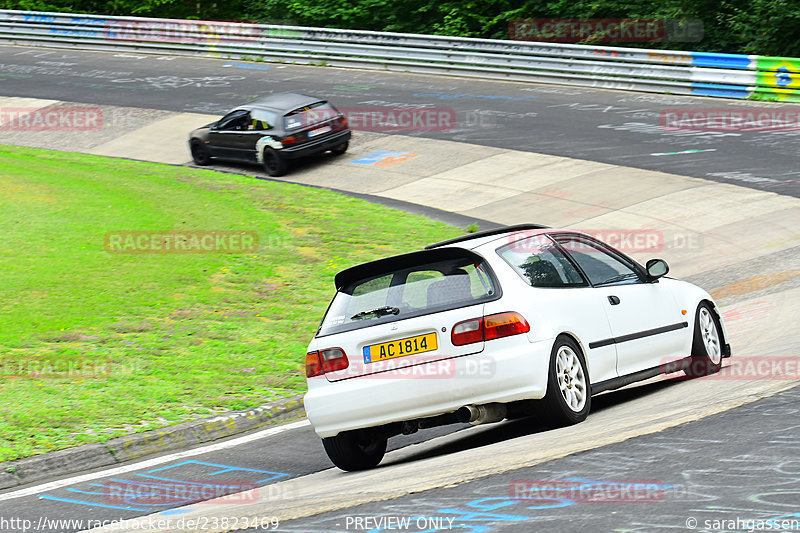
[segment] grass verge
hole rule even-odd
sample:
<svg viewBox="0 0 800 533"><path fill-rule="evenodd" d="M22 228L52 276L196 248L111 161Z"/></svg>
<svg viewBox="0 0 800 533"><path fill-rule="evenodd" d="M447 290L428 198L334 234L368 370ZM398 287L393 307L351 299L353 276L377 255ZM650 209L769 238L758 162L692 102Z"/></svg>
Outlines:
<svg viewBox="0 0 800 533"><path fill-rule="evenodd" d="M252 407L274 398L304 391L304 352L332 295L334 274L342 268L379 257L419 249L423 245L464 233L456 227L327 191L202 170L0 145L0 397L0 462L202 417L216 412ZM108 235L128 230L153 232L225 231L256 232L259 246L249 253L108 253Z"/></svg>

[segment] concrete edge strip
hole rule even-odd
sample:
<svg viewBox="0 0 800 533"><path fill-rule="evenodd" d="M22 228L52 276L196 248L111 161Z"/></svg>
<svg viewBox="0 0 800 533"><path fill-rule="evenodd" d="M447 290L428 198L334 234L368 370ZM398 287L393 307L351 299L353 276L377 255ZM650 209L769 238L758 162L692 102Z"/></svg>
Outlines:
<svg viewBox="0 0 800 533"><path fill-rule="evenodd" d="M395 199L374 194L362 193L324 186L271 179L260 176L254 176L260 180L294 184L309 188L326 190L372 203L418 215L464 229L471 224L477 224L480 230L501 228L504 224L466 215L452 211L447 211L434 207ZM215 170L218 172L229 173L221 170ZM184 165L193 168L199 168L189 165Z"/></svg>
<svg viewBox="0 0 800 533"><path fill-rule="evenodd" d="M221 439L305 416L301 395L271 402L252 409L232 412L200 420L195 420L144 432L114 438L104 442L83 445L16 460L0 463L0 489L6 489L34 482L139 459L145 457Z"/></svg>

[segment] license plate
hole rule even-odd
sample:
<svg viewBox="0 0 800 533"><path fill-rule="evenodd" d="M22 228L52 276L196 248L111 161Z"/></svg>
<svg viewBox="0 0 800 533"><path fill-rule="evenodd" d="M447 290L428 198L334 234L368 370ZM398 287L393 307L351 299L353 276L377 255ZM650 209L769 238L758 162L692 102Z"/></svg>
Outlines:
<svg viewBox="0 0 800 533"><path fill-rule="evenodd" d="M367 346L363 348L364 363L369 363L436 350L438 347L436 333L430 333L428 334L400 339L384 343Z"/></svg>
<svg viewBox="0 0 800 533"><path fill-rule="evenodd" d="M332 130L331 126L327 126L313 130L308 133L308 138L323 134L328 132Z"/></svg>

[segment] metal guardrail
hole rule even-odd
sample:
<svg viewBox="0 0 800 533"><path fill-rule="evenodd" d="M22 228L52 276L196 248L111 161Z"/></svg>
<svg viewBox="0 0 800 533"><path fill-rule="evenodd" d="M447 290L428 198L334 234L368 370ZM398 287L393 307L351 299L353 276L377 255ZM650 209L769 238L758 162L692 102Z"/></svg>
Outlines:
<svg viewBox="0 0 800 533"><path fill-rule="evenodd" d="M8 10L0 10L0 42L26 45L187 55L409 72L519 81L542 82L576 86L694 95L800 101L800 59L750 55L644 49L465 38L350 30L237 23L122 17Z"/></svg>

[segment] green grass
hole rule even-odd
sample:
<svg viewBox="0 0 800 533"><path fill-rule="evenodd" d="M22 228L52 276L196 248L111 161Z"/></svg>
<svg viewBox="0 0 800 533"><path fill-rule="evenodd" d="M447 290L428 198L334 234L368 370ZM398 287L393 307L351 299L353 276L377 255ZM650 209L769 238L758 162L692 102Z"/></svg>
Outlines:
<svg viewBox="0 0 800 533"><path fill-rule="evenodd" d="M0 147L0 396L0 460L9 460L197 418L216 412L256 406L268 400L305 391L304 353L333 292L333 274L348 266L387 255L419 249L423 245L463 233L457 228L332 192L195 169L13 147ZM258 232L260 249L248 254L121 254L104 251L105 234L123 230L229 230Z"/></svg>

